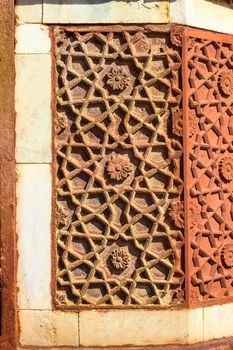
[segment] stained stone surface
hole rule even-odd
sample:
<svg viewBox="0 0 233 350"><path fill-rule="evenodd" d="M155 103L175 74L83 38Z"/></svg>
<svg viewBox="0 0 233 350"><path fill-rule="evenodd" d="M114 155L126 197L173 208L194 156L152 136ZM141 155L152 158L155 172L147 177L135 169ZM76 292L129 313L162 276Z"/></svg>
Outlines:
<svg viewBox="0 0 233 350"><path fill-rule="evenodd" d="M181 104L181 65L180 48L172 44L168 33L155 31L152 27L140 30L115 27L114 31L110 27L101 32L101 28L91 31L56 28L54 33L57 73L56 86L55 140L56 162L56 202L55 239L57 243L56 290L56 305L62 307L120 307L165 306L184 303L183 234L184 218L182 169Z"/></svg>

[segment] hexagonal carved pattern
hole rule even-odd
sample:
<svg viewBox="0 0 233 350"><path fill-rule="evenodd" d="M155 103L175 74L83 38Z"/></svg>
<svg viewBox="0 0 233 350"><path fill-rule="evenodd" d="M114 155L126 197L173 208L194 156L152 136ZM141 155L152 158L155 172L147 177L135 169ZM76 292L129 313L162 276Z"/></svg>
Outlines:
<svg viewBox="0 0 233 350"><path fill-rule="evenodd" d="M85 30L56 28L54 34L57 76L55 128L56 172L56 240L57 244L56 285L56 305L65 308L100 307L136 307L165 306L184 303L183 232L184 223L183 184L181 171L182 153L182 128L179 117L182 123L181 89L181 65L180 48L170 42L169 33L154 31L152 27L139 30L127 28Z"/></svg>

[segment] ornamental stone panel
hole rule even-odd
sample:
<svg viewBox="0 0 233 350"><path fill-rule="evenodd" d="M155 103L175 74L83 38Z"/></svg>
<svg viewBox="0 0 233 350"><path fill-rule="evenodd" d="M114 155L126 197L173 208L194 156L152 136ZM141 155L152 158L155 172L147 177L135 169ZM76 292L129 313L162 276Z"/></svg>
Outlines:
<svg viewBox="0 0 233 350"><path fill-rule="evenodd" d="M53 31L54 64L56 68L56 100L54 104L54 172L56 179L54 186L54 240L57 259L53 269L56 276L56 285L54 289L54 303L57 308L77 309L90 307L95 308L133 308L178 307L231 300L233 293L233 232L232 228L233 208L232 186L233 180L233 48L230 37L173 26L107 26L71 27L55 27Z"/></svg>
<svg viewBox="0 0 233 350"><path fill-rule="evenodd" d="M123 307L164 306L184 303L183 232L184 217L182 169L181 100L181 64L180 49L171 43L168 32L148 28L116 27L114 31L110 27L104 30L97 28L89 31L57 28L54 33L57 76L56 81L55 147L56 153L56 206L57 274L56 301L57 305L69 307Z"/></svg>
<svg viewBox="0 0 233 350"><path fill-rule="evenodd" d="M189 213L187 220L188 230L190 270L190 298L192 303L215 300L223 300L233 296L233 198L232 194L233 186L233 130L232 126L233 120L233 43L231 37L205 33L188 31L186 37L186 57L185 64L187 68L186 84L187 92L186 119L187 157L187 173L189 202L187 200L187 209Z"/></svg>

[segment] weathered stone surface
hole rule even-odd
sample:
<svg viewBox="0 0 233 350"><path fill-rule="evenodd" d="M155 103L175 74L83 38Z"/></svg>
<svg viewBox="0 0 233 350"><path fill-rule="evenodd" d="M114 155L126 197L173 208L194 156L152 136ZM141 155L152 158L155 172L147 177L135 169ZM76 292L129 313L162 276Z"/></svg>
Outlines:
<svg viewBox="0 0 233 350"><path fill-rule="evenodd" d="M129 344L141 346L147 346L151 344L161 345L162 344L185 344L197 342L203 340L203 335L202 308L191 310L150 310L119 310L99 311L93 310L80 312L80 344L83 346L125 346Z"/></svg>
<svg viewBox="0 0 233 350"><path fill-rule="evenodd" d="M14 133L15 127L14 100L14 4L14 0L0 0L0 72L1 76L0 93L1 97L0 110L0 191L1 195L0 208L0 231L1 247L0 251L1 289L1 327L0 348L6 350L11 350L16 346L17 332L17 326L16 295L17 291L16 284L16 264L17 260L16 253L15 212L15 166L14 143L15 137Z"/></svg>
<svg viewBox="0 0 233 350"><path fill-rule="evenodd" d="M43 23L70 23L74 24L89 23L163 23L167 23L169 20L169 0L154 0L150 1L146 0L128 1L112 1L72 0L67 1L65 0L44 0L43 9Z"/></svg>
<svg viewBox="0 0 233 350"><path fill-rule="evenodd" d="M43 3L42 5L42 0L16 0L15 8L16 18L17 22L19 23L23 22L28 23L42 23L42 9Z"/></svg>
<svg viewBox="0 0 233 350"><path fill-rule="evenodd" d="M46 310L20 310L19 315L20 323L21 327L20 342L22 346L35 346L37 349L41 347L67 346L78 347L79 345L78 319L78 315L72 313L54 312Z"/></svg>

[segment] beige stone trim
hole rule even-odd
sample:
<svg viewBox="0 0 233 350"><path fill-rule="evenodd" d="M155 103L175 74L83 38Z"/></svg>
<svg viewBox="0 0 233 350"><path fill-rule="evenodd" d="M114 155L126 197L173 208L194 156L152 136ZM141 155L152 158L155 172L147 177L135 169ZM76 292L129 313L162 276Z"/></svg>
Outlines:
<svg viewBox="0 0 233 350"><path fill-rule="evenodd" d="M169 12L169 0L155 0L151 1L145 0L129 1L91 1L69 0L69 3L65 0L61 1L53 0L45 0L43 3L43 23L70 23L74 24L89 23L167 23L169 19L168 10Z"/></svg>
<svg viewBox="0 0 233 350"><path fill-rule="evenodd" d="M78 315L70 313L43 311L28 310L26 311L20 311L20 322L21 328L20 343L24 346L28 345L35 346L79 346L78 321Z"/></svg>
<svg viewBox="0 0 233 350"><path fill-rule="evenodd" d="M226 337L232 337L233 333L233 328L231 320L233 309L233 304L226 304L203 308L199 308L191 310L160 310L156 311L138 310L124 310L118 311L114 310L102 311L84 311L80 313L42 310L20 310L20 322L21 330L20 341L23 346L79 346L91 347L106 346L147 346L171 344L191 344Z"/></svg>
<svg viewBox="0 0 233 350"><path fill-rule="evenodd" d="M80 345L85 346L125 346L130 344L140 346L171 344L190 344L196 342L202 341L203 330L202 315L202 309L186 310L162 310L154 311L140 310L134 311L130 310L112 311L88 311L80 313Z"/></svg>
<svg viewBox="0 0 233 350"><path fill-rule="evenodd" d="M42 23L42 0L31 1L25 0L16 0L15 8L16 18L16 19L18 23L22 22L29 23Z"/></svg>
<svg viewBox="0 0 233 350"><path fill-rule="evenodd" d="M16 161L19 163L51 163L51 86L51 56L48 54L21 54L16 56L16 85L15 89L16 127Z"/></svg>

